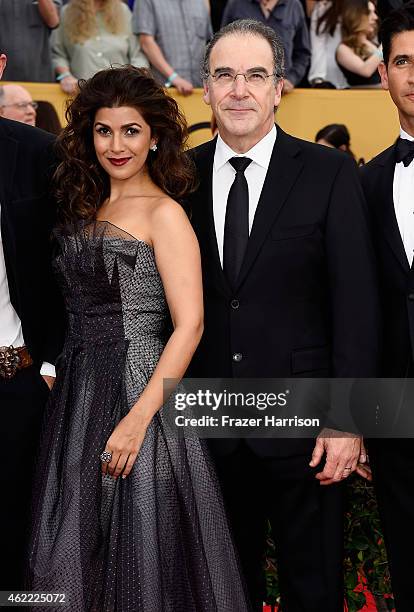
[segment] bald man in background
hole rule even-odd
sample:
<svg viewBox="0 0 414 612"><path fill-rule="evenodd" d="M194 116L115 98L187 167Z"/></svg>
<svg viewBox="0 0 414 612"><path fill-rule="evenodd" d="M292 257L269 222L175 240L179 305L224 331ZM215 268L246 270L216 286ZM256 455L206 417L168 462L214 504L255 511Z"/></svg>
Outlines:
<svg viewBox="0 0 414 612"><path fill-rule="evenodd" d="M37 103L34 102L29 92L22 86L15 84L8 84L0 87L0 116L9 119L30 125L35 126L36 120L36 115Z"/></svg>

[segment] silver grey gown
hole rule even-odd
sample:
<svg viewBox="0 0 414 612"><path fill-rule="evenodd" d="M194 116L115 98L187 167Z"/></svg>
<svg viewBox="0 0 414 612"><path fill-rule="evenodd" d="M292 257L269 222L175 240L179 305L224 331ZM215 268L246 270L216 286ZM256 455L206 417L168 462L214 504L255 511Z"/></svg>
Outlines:
<svg viewBox="0 0 414 612"><path fill-rule="evenodd" d="M67 609L75 612L244 612L248 606L214 468L203 440L167 437L163 424L163 408L152 420L131 474L124 480L101 475L100 455L115 426L135 402L149 381L171 332L169 312L152 247L107 222L98 222L72 230L60 230L56 235L59 247L54 264L65 301L68 318L68 332L46 416L37 477L29 571L30 588L45 592L66 593Z"/></svg>

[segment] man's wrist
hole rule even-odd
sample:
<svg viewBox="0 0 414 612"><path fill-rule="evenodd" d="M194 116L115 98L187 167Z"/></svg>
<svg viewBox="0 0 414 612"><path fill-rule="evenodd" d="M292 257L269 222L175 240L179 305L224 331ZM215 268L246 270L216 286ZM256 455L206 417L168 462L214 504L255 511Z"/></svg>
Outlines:
<svg viewBox="0 0 414 612"><path fill-rule="evenodd" d="M56 76L56 81L59 82L65 78L73 75L71 73L70 71L66 71L61 73Z"/></svg>
<svg viewBox="0 0 414 612"><path fill-rule="evenodd" d="M169 76L166 81L165 83L165 87L168 88L172 86L174 80L179 76L177 72L175 71L173 71Z"/></svg>

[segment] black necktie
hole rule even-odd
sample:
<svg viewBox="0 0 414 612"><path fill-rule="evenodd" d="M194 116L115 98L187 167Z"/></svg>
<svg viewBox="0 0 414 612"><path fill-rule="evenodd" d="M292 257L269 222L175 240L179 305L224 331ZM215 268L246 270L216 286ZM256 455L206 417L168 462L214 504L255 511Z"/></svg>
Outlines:
<svg viewBox="0 0 414 612"><path fill-rule="evenodd" d="M232 288L235 288L237 279L242 263L248 242L249 234L249 198L248 185L244 173L252 160L246 157L234 157L228 160L236 171L236 175L228 196L225 220L223 255L223 269Z"/></svg>
<svg viewBox="0 0 414 612"><path fill-rule="evenodd" d="M409 139L398 138L396 145L396 159L397 163L402 161L405 167L410 165L414 158L414 141L408 140Z"/></svg>

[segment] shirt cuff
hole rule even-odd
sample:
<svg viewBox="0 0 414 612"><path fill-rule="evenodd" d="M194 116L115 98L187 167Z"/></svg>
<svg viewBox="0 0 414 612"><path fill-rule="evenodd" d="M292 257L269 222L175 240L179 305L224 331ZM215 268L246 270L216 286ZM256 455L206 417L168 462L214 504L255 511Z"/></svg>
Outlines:
<svg viewBox="0 0 414 612"><path fill-rule="evenodd" d="M43 377L43 375L50 376L56 378L56 371L55 367L51 364L47 362L43 362L42 366L40 370L40 373Z"/></svg>

